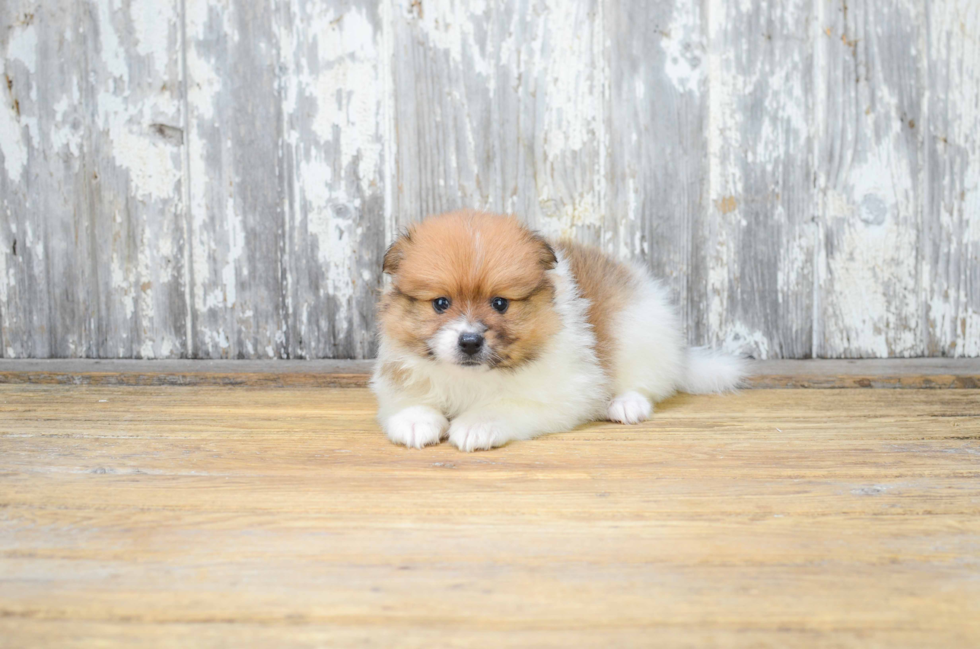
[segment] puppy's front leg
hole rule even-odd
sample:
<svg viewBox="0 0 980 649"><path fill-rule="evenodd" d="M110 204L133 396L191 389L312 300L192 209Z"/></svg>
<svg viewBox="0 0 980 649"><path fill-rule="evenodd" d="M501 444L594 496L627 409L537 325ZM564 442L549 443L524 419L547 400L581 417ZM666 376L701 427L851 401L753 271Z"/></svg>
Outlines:
<svg viewBox="0 0 980 649"><path fill-rule="evenodd" d="M439 409L426 404L424 396L388 378L383 371L377 371L371 385L378 399L378 420L387 437L394 443L416 448L437 444L445 438L449 423L447 419Z"/></svg>
<svg viewBox="0 0 980 649"><path fill-rule="evenodd" d="M412 448L420 448L430 445L437 444L442 440L449 423L445 416L440 412L428 406L420 405L405 408L383 419L382 424L383 429L391 441Z"/></svg>
<svg viewBox="0 0 980 649"><path fill-rule="evenodd" d="M555 410L532 402L502 401L477 407L462 413L452 420L449 430L449 441L459 449L465 451L486 450L503 445L513 440L529 439L545 433L569 429L581 422L575 421L565 421L566 417L556 415Z"/></svg>

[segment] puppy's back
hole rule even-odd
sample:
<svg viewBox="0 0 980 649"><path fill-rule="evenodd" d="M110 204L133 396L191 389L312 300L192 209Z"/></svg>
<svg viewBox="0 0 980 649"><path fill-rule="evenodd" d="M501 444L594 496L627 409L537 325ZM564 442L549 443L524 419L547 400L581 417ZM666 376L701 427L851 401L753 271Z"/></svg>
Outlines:
<svg viewBox="0 0 980 649"><path fill-rule="evenodd" d="M617 315L622 312L635 296L639 283L634 269L609 257L596 248L563 240L555 245L567 260L580 292L589 301L588 320L593 328L597 343L596 354L604 369L610 371L615 347L613 326Z"/></svg>

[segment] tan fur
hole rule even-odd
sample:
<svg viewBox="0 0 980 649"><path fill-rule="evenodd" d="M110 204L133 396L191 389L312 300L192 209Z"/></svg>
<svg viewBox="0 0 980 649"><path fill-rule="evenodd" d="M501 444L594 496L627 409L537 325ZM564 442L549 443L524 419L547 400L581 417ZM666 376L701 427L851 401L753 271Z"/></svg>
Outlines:
<svg viewBox="0 0 980 649"><path fill-rule="evenodd" d="M392 363L382 363L379 368L379 374L394 383L403 385L407 383L409 378L409 372L399 365Z"/></svg>
<svg viewBox="0 0 980 649"><path fill-rule="evenodd" d="M532 233L513 217L466 211L459 211L431 217L415 225L391 247L385 257L384 271L392 275L392 286L383 296L379 306L379 316L383 335L420 355L432 355L426 344L445 322L463 315L486 326L485 340L495 354L495 367L514 367L535 357L541 346L559 327L559 319L552 306L553 287L545 272L556 264L554 252L546 242ZM448 297L453 304L444 314L436 313L431 302L438 297ZM509 309L502 315L490 306L494 297L510 299Z"/></svg>
<svg viewBox="0 0 980 649"><path fill-rule="evenodd" d="M599 249L564 241L556 245L569 261L572 271L582 295L589 300L588 319L596 337L596 352L601 364L608 374L611 370L612 357L615 351L615 343L612 333L613 324L616 317L633 298L636 291L636 277L629 267L606 256Z"/></svg>

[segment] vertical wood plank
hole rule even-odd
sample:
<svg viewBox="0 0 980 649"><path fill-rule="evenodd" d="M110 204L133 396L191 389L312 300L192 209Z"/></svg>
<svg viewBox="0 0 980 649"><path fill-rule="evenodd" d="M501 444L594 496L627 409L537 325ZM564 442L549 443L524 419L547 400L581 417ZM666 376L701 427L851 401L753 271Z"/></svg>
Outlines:
<svg viewBox="0 0 980 649"><path fill-rule="evenodd" d="M928 46L926 52L927 99L925 113L925 172L922 240L923 258L923 295L926 313L927 355L980 356L980 37L980 3L970 0L934 0L927 4Z"/></svg>
<svg viewBox="0 0 980 649"><path fill-rule="evenodd" d="M811 356L812 338L812 282L814 237L811 224L813 194L809 110L812 99L812 3L805 0L757 0L748 4L712 0L709 4L709 57L708 158L709 200L703 207L705 218L695 233L700 271L698 291L690 297L706 304L706 317L693 323L696 340L762 358Z"/></svg>
<svg viewBox="0 0 980 649"><path fill-rule="evenodd" d="M690 322L703 323L703 292L695 290L703 278L691 261L694 230L701 221L707 180L703 173L707 153L706 124L707 89L705 72L707 51L704 18L699 4L672 0L617 2L607 0L604 4L605 38L609 48L609 83L608 122L609 126L608 207L604 224L604 249L620 258L644 261L668 287L680 306L693 342L695 329L703 334L703 326L691 327ZM692 286L698 299L691 299Z"/></svg>
<svg viewBox="0 0 980 649"><path fill-rule="evenodd" d="M85 166L92 176L75 198L87 200L78 210L89 218L96 312L96 355L103 357L173 357L186 355L186 341L183 263L183 223L185 206L182 200L184 145L180 56L180 0L97 0L86 5L94 38L87 38L88 83L82 84L91 128Z"/></svg>
<svg viewBox="0 0 980 649"><path fill-rule="evenodd" d="M920 200L922 165L922 93L923 4L916 0L850 1L833 4L818 2L821 36L818 40L817 131L819 139L817 179L822 201L818 303L821 320L815 339L816 355L828 357L875 357L919 355L924 352L923 307L920 290L919 235L921 225Z"/></svg>
<svg viewBox="0 0 980 649"><path fill-rule="evenodd" d="M393 13L393 70L396 137L396 183L392 191L394 221L399 226L433 213L464 206L519 214L547 234L572 236L595 243L601 242L605 205L605 153L607 146L601 5L592 0L557 3L522 0L477 5L449 0L414 2L401 0Z"/></svg>
<svg viewBox="0 0 980 649"><path fill-rule="evenodd" d="M193 353L199 358L274 358L284 356L288 347L283 290L284 182L281 153L282 123L279 68L280 56L277 13L271 0L185 0L189 168L190 188L192 301L194 328Z"/></svg>
<svg viewBox="0 0 980 649"><path fill-rule="evenodd" d="M74 261L63 254L54 260L49 253L49 231L72 230L74 183L85 174L78 156L84 139L84 111L75 109L85 77L78 52L84 45L77 29L78 14L67 1L42 13L38 1L14 0L0 4L0 54L3 68L0 80L0 281L0 355L7 357L49 357L79 346L85 335L78 334L86 318L67 318L63 309L55 322L52 306L55 300L66 301L67 291L60 295L51 278L62 279L57 272ZM59 102L66 89L72 101ZM53 150L43 150L46 142ZM54 105L63 107L56 113Z"/></svg>
<svg viewBox="0 0 980 649"><path fill-rule="evenodd" d="M383 67L381 59L385 54L378 0L332 1L294 0L284 3L280 14L282 41L285 136L284 174L287 179L286 258L288 353L292 357L366 358L375 354L374 310L385 243L385 166L382 133L385 117Z"/></svg>
<svg viewBox="0 0 980 649"><path fill-rule="evenodd" d="M7 171L3 194L7 213L3 263L10 289L1 298L4 323L4 352L11 356L173 357L185 354L180 225L183 134L181 128L178 2L99 2L17 2L5 9L4 24L11 24L4 60L3 152Z"/></svg>

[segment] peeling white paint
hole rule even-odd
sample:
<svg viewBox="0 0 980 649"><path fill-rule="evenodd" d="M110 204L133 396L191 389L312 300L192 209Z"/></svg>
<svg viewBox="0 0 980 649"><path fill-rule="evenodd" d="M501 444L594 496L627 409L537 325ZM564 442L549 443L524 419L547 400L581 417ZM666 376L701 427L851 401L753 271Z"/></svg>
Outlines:
<svg viewBox="0 0 980 649"><path fill-rule="evenodd" d="M709 50L707 59L708 91L707 132L708 162L708 190L709 230L704 233L707 237L707 285L705 293L708 327L712 337L710 342L717 343L728 329L730 269L736 267L734 242L730 240L732 227L726 227L724 223L740 220L737 209L726 214L717 208L720 202L732 197L741 197L743 185L740 164L730 158L732 151L741 151L740 130L736 121L740 115L735 109L740 92L736 85L739 80L734 63L734 53L723 45L725 18L725 5L719 0L713 0L708 4Z"/></svg>
<svg viewBox="0 0 980 649"><path fill-rule="evenodd" d="M381 2L379 10L382 27L380 36L381 48L379 67L382 89L382 113L380 135L384 168L382 179L383 184L384 236L384 243L392 242L397 231L397 216L394 212L395 207L396 162L398 144L396 134L396 99L394 86L393 69L395 52L393 27L394 16L391 3Z"/></svg>
<svg viewBox="0 0 980 649"><path fill-rule="evenodd" d="M706 285L690 287L707 341L760 357L783 353L779 337L739 310L753 286L743 280L752 247L780 247L774 264L776 294L759 301L776 310L809 291L813 298L815 350L825 355L916 354L931 336L942 353L980 356L980 299L973 284L980 247L980 68L980 9L963 0L894 3L885 16L873 3L854 6L847 26L841 11L810 0L667 3L670 19L649 37L659 69L622 80L607 19L632 8L608 3L463 3L450 0L372 4L288 3L273 7L271 37L250 46L239 32L240 8L217 0L187 0L184 17L178 3L107 0L82 24L58 30L41 21L9 26L2 64L14 93L0 83L0 181L14 190L0 199L0 311L5 329L23 311L20 278L51 262L32 215L44 200L78 209L80 232L94 224L72 184L73 175L99 171L99 237L112 235L102 271L109 323L85 316L84 328L114 330L105 350L154 358L180 354L183 343L172 339L168 295L186 278L191 334L207 353L273 356L287 344L287 323L268 325L274 304L255 301L254 237L281 236L274 229L256 234L241 179L230 176L228 157L249 155L248 116L229 104L248 77L236 55L269 61L283 97L282 159L254 160L281 182L287 221L280 250L292 340L305 340L299 354L330 347L316 336L370 338L361 327L376 276L365 264L365 232L382 224L390 236L404 214L461 205L518 211L549 235L585 238L620 256L659 264L691 253L659 250L645 235L663 198L691 188L648 187L644 165L675 165L675 159L646 159L652 147L620 164L618 147L637 147L658 136L643 124L626 124L626 134L606 130L628 111L616 112L611 88L624 91L651 114L671 114L673 96L704 102L707 180L703 195L670 202L703 205L697 232L677 234L680 249L695 235L701 267L688 269ZM88 56L86 79L71 71L56 90L37 71L53 69L45 40L56 36ZM783 202L785 171L812 149L814 206ZM903 58L876 42L912 32L908 68L895 73ZM761 219L786 233L780 241L748 241ZM88 354L86 332L71 332L62 350ZM395 77L410 73L426 85L406 92ZM150 126L191 127L168 140ZM186 56L186 95L181 106L180 52ZM921 221L934 225L926 253ZM58 273L85 262L57 260ZM190 211L185 241L179 242L184 211ZM10 356L26 348L19 339L4 350ZM921 99L922 114L901 114ZM811 212L819 223L799 225Z"/></svg>
<svg viewBox="0 0 980 649"><path fill-rule="evenodd" d="M808 269L812 260L813 249L812 244L816 236L812 229L808 229L806 237L797 237L784 242L783 253L779 259L779 267L777 273L779 292L778 300L782 300L784 295L803 294L811 290L810 279L804 274L804 269Z"/></svg>
<svg viewBox="0 0 980 649"><path fill-rule="evenodd" d="M926 49L931 84L936 88L925 97L925 122L933 139L927 143L926 168L935 176L927 186L927 197L939 199L925 203L927 209L938 205L939 236L950 244L940 247L936 260L928 259L923 269L923 295L927 305L929 331L933 343L932 350L955 356L980 356L980 287L977 282L976 269L980 268L980 64L980 39L975 37L980 29L980 3L944 1L927 4L928 22L932 29L944 37L929 39L922 47Z"/></svg>
<svg viewBox="0 0 980 649"><path fill-rule="evenodd" d="M831 113L823 124L827 131L816 134L832 157L820 164L818 182L825 196L825 234L819 244L828 248L821 290L822 339L818 341L818 354L838 356L914 356L924 353L927 334L923 330L925 305L920 288L920 223L917 213L915 150L907 135L921 115L908 113L915 104L909 102L906 84L919 60L910 53L895 57L881 44L882 30L866 26L878 23L876 6L856 6L850 14L827 16L836 22L829 28L834 38L817 40L820 48L826 50L827 74L846 84L847 92L838 90L820 101ZM912 30L921 20L910 14L891 28ZM899 12L915 11L908 5L894 8ZM818 86L818 94L830 91ZM862 44L853 49L849 42Z"/></svg>
<svg viewBox="0 0 980 649"><path fill-rule="evenodd" d="M136 304L134 291L126 257L127 250L119 245L119 241L114 238L111 242L110 273L110 284L109 289L112 293L115 302L123 307L126 319L131 320L135 314ZM120 230L122 226L122 215L117 211L112 215L116 231Z"/></svg>
<svg viewBox="0 0 980 649"><path fill-rule="evenodd" d="M110 135L113 145L112 151L114 160L123 169L128 170L137 196L143 199L167 199L174 196L181 176L181 163L179 150L171 145L151 140L145 133L134 133L125 125L111 128Z"/></svg>
<svg viewBox="0 0 980 649"><path fill-rule="evenodd" d="M695 3L679 2L674 5L671 22L666 32L661 34L662 38L661 42L666 58L664 72L679 92L699 92L704 74L704 56L701 33L702 27L702 18L699 5ZM638 98L643 99L643 92L637 92Z"/></svg>
<svg viewBox="0 0 980 649"><path fill-rule="evenodd" d="M341 153L341 163L345 168L356 159L358 164L358 175L364 189L379 177L379 170L381 145L377 136L380 102L377 84L371 83L364 84L365 79L376 79L376 65L372 60L354 61L344 58L332 67L318 75L313 86L320 108L313 122L313 129L323 141L331 141L338 137Z"/></svg>
<svg viewBox="0 0 980 649"><path fill-rule="evenodd" d="M234 198L230 193L226 198L225 205L225 226L227 227L229 248L222 271L222 279L221 286L224 290L222 306L233 307L238 303L237 290L238 275L237 269L245 250L245 237L243 217L236 209Z"/></svg>
<svg viewBox="0 0 980 649"><path fill-rule="evenodd" d="M25 172L28 159L28 151L23 140L22 129L13 107L13 102L10 98L5 87L0 91L0 95L5 99L0 107L0 153L3 157L3 164L7 177L14 183L20 183Z"/></svg>
<svg viewBox="0 0 980 649"><path fill-rule="evenodd" d="M191 287L193 311L199 319L197 325L203 347L198 353L209 354L211 349L227 350L231 343L224 330L211 330L206 323L213 321L205 314L231 308L237 298L234 271L226 262L219 271L220 282L213 283L215 243L212 239L213 231L235 231L235 206L224 201L221 209L212 204L213 196L227 193L233 188L222 188L212 191L214 179L209 171L206 135L197 125L222 126L215 118L217 104L226 87L206 49L199 44L209 40L208 27L218 28L223 35L232 36L231 12L205 0L187 0L185 18L187 41L185 45L187 88L188 131L185 136L190 173L189 178L190 216L189 243L193 281ZM218 223L212 223L212 214L222 215ZM227 300L229 282L231 286L231 301ZM210 20L217 17L217 26Z"/></svg>
<svg viewBox="0 0 980 649"><path fill-rule="evenodd" d="M14 88L0 83L0 153L3 157L3 164L8 178L15 183L20 183L25 172L28 160L28 144L24 140L22 128L26 124L19 112L20 101L13 94ZM36 86L31 77L36 71L38 42L35 26L31 24L26 26L15 25L9 27L7 47L3 61L3 72L2 79L17 79L17 93L23 93L23 80L29 80L30 96L36 99ZM17 75L18 69L27 73L23 75ZM28 134L32 134L29 125Z"/></svg>
<svg viewBox="0 0 980 649"><path fill-rule="evenodd" d="M83 126L83 117L79 114L79 99L80 95L77 83L71 86L70 92L65 94L53 107L55 125L49 132L50 139L52 148L56 151L67 150L68 155L76 157L82 153Z"/></svg>
<svg viewBox="0 0 980 649"><path fill-rule="evenodd" d="M187 97L189 106L201 120L211 120L214 116L214 106L216 98L223 88L222 80L215 71L213 66L198 54L196 47L189 47L187 54L187 73L192 82L188 84Z"/></svg>
<svg viewBox="0 0 980 649"><path fill-rule="evenodd" d="M753 329L738 321L727 323L721 348L726 352L741 356L750 356L757 359L765 359L770 357L770 353L768 336L763 332Z"/></svg>
<svg viewBox="0 0 980 649"><path fill-rule="evenodd" d="M337 202L317 208L313 208L308 215L309 232L317 237L320 262L326 267L327 294L335 297L337 312L335 321L336 335L340 337L345 335L350 325L350 302L353 292L350 280L352 272L351 262L354 246L357 240L356 231L357 224L355 216L360 212L358 201L350 203Z"/></svg>
<svg viewBox="0 0 980 649"><path fill-rule="evenodd" d="M482 0L474 0L468 3L462 3L451 0L425 0L421 11L422 17L417 20L418 29L423 34L430 45L448 53L452 62L472 74L480 75L492 84L493 80L491 61L480 55L482 47L477 41L474 23L489 11L490 6ZM489 95L493 97L493 87L491 86Z"/></svg>
<svg viewBox="0 0 980 649"><path fill-rule="evenodd" d="M7 233L5 228L0 227L0 307L8 305L8 288L16 289L16 284L15 279L12 274L8 272L8 268L11 245L6 235ZM5 329L10 328L9 321L9 317L7 311L0 311L0 328ZM11 216L9 207L4 215L9 222ZM6 355L10 357L11 353Z"/></svg>
<svg viewBox="0 0 980 649"><path fill-rule="evenodd" d="M339 14L332 7L313 3L304 6L302 17L282 33L285 111L294 128L285 138L295 166L293 189L298 209L292 227L313 239L318 259L303 261L314 266L319 277L321 294L311 299L330 299L328 315L311 311L308 304L289 305L290 309L300 308L297 336L305 342L301 354L363 333L352 329L358 311L364 311L366 290L359 282L357 263L364 234L362 224L365 217L362 196L374 195L386 181L382 143L386 117L383 95L388 82L382 78L381 51L387 46L373 22L379 17L368 15L361 6L347 7ZM328 334L321 323L325 315L330 320L327 325L331 339L314 338ZM316 44L316 57L306 56L311 42ZM312 99L316 108L312 115L305 109Z"/></svg>
<svg viewBox="0 0 980 649"><path fill-rule="evenodd" d="M37 53L38 41L35 25L33 23L26 25L15 25L7 27L9 36L8 44L5 58L11 61L18 61L22 63L28 73L32 74L36 72L37 64Z"/></svg>
<svg viewBox="0 0 980 649"><path fill-rule="evenodd" d="M342 153L342 165L346 167L363 149L376 149L380 99L377 78L377 54L372 26L364 15L354 8L337 18L330 11L305 27L318 34L317 41L321 46L321 71L312 78L309 73L301 74L295 81L302 89L316 98L318 110L312 124L315 132L324 141L332 141L339 136ZM377 177L378 169L359 169L365 181ZM379 159L376 154L365 156L370 162Z"/></svg>
<svg viewBox="0 0 980 649"><path fill-rule="evenodd" d="M914 261L916 257L916 233L897 225L868 225L855 218L860 208L850 203L850 215L831 215L831 223L840 223L844 234L839 237L829 264L834 289L832 302L834 326L825 333L834 337L829 342L830 348L858 350L873 357L887 357L891 355L911 355L916 347L918 333L914 322L903 322L903 315L914 312L913 302L916 295ZM833 202L840 204L847 200L839 197Z"/></svg>
<svg viewBox="0 0 980 649"><path fill-rule="evenodd" d="M599 88L595 72L583 74L580 68L570 62L595 62L592 39L602 37L590 32L595 26L577 11L561 11L561 5L546 2L549 20L539 22L539 28L548 27L548 36L541 35L535 42L539 92L543 89L548 99L544 107L544 147L546 160L564 157L568 152L581 150L587 143L593 143L598 126ZM545 44L550 44L551 52L543 50Z"/></svg>
<svg viewBox="0 0 980 649"><path fill-rule="evenodd" d="M114 78L128 80L127 53L120 40L116 30L116 19L124 19L121 15L117 14L119 7L113 0L103 0L97 3L98 11L99 32L100 44L99 61Z"/></svg>
<svg viewBox="0 0 980 649"><path fill-rule="evenodd" d="M174 10L177 3L159 2L131 2L130 7L130 18L134 28L136 39L136 50L140 55L152 58L157 66L162 65L165 61L155 60L162 53L169 52L172 32L175 26L176 16Z"/></svg>

